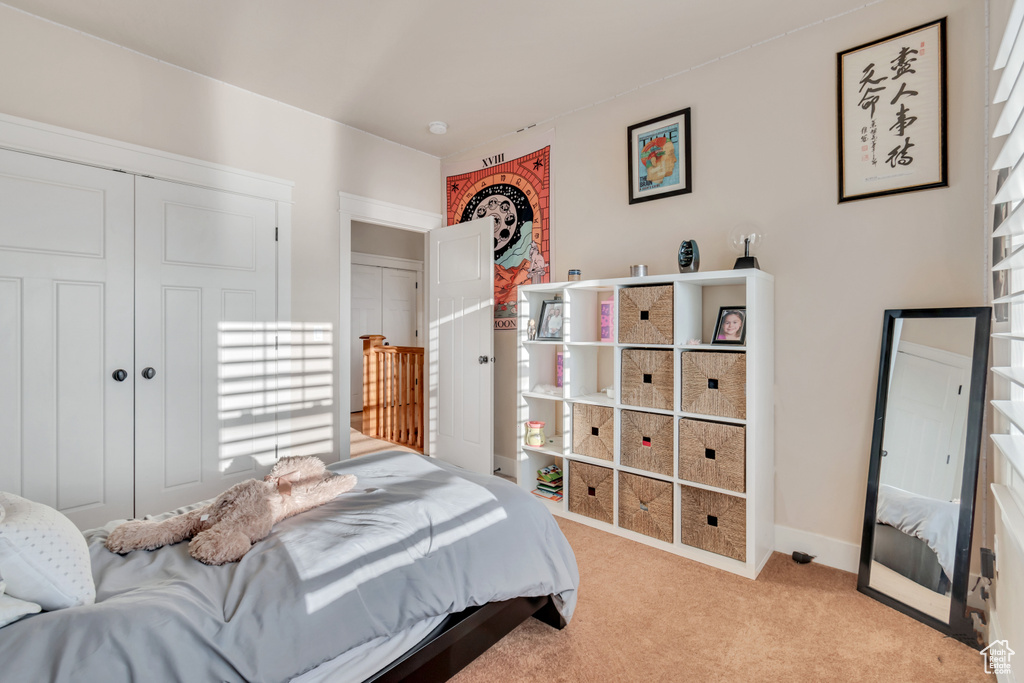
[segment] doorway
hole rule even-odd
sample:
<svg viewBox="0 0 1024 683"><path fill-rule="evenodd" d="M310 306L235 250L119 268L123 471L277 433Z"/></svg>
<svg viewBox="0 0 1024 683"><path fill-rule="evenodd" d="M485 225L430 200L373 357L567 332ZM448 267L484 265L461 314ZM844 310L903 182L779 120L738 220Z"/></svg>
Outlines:
<svg viewBox="0 0 1024 683"><path fill-rule="evenodd" d="M362 305L354 286L360 277L357 266L380 267L382 299L383 295L384 270L417 272L419 276L412 284L418 300L415 325L412 329L414 345L425 346L424 296L426 268L424 262L425 233L444 224L442 215L422 211L340 192L341 233L340 248L341 274L340 319L345 330L339 336L339 356L346 360L339 364L340 399L339 404L339 425L351 424L354 413L361 409L362 375L361 362L362 342L358 338L363 332L358 331L361 323L353 313ZM340 443L342 459L350 457L362 448L354 449L351 438ZM402 311L407 305L400 302L392 316L397 319L408 319ZM401 290L401 273L393 273L391 284ZM353 359L358 349L360 364L356 367ZM360 402L355 402L352 397L358 391Z"/></svg>

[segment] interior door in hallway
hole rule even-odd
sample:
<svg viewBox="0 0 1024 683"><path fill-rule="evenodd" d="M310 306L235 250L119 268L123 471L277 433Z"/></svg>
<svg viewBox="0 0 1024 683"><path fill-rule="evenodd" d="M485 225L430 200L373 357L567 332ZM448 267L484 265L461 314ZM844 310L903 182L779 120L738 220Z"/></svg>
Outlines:
<svg viewBox="0 0 1024 683"><path fill-rule="evenodd" d="M493 325L494 283L493 217L488 217L433 230L429 235L429 337L427 367L430 400L428 433L431 455L479 473L493 474Z"/></svg>
<svg viewBox="0 0 1024 683"><path fill-rule="evenodd" d="M0 149L0 489L58 508L81 528L98 527L111 519L132 517L133 326L133 175Z"/></svg>
<svg viewBox="0 0 1024 683"><path fill-rule="evenodd" d="M215 496L243 478L262 477L275 460L276 415L302 387L279 387L273 330L276 317L276 205L272 201L140 177L136 194L136 451L136 517Z"/></svg>

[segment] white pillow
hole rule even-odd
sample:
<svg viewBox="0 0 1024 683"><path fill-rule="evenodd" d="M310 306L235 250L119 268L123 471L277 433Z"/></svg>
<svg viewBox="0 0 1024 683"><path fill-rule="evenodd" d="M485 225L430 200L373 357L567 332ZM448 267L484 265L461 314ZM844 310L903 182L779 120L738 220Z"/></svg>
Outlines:
<svg viewBox="0 0 1024 683"><path fill-rule="evenodd" d="M95 584L92 576L89 551L84 536L66 516L47 506L0 490L0 508L5 512L0 524L0 572L7 584L6 591L11 597L38 604L46 611L93 603L95 599Z"/></svg>
<svg viewBox="0 0 1024 683"><path fill-rule="evenodd" d="M17 599L4 594L5 586L5 582L0 579L0 629L28 614L37 613L41 611L41 606L37 604ZM0 516L0 521L2 521L2 516Z"/></svg>

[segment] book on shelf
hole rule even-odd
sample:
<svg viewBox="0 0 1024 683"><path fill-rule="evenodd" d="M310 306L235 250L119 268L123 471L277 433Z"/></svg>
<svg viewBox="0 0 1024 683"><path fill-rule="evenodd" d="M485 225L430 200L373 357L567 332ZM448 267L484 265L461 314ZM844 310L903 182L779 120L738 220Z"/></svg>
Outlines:
<svg viewBox="0 0 1024 683"><path fill-rule="evenodd" d="M563 500L563 495L561 491L553 493L536 489L531 492L535 495L544 499L553 501L558 502Z"/></svg>
<svg viewBox="0 0 1024 683"><path fill-rule="evenodd" d="M560 483L557 485L552 485L541 482L537 483L537 490L543 491L551 493L560 493L562 490L562 486Z"/></svg>
<svg viewBox="0 0 1024 683"><path fill-rule="evenodd" d="M562 471L558 465L550 465L549 466L539 469L537 473L538 475L538 481L543 481L548 482L562 478Z"/></svg>

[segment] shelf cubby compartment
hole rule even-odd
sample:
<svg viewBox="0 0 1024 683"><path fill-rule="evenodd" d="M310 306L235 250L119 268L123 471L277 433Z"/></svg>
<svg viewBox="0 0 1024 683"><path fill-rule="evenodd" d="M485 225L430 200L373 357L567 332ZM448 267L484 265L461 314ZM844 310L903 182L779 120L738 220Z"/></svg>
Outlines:
<svg viewBox="0 0 1024 683"><path fill-rule="evenodd" d="M680 485L680 540L684 544L731 558L742 562L746 561L746 499L701 488Z"/></svg>
<svg viewBox="0 0 1024 683"><path fill-rule="evenodd" d="M618 475L618 526L668 543L673 541L674 533L673 529L674 519L673 485L669 482L620 471Z"/></svg>
<svg viewBox="0 0 1024 683"><path fill-rule="evenodd" d="M678 478L741 493L746 492L746 443L745 426L685 418L678 421L679 452L678 463Z"/></svg>
<svg viewBox="0 0 1024 683"><path fill-rule="evenodd" d="M617 326L617 339L620 344L653 345L672 345L674 341L674 316L675 308L673 283L666 283L643 286L625 287L618 289Z"/></svg>
<svg viewBox="0 0 1024 683"><path fill-rule="evenodd" d="M674 320L674 337L676 345L686 345L692 340L710 340L710 336L703 337L702 308L702 293L704 288L699 285L686 282L676 281L674 285L674 291L676 310Z"/></svg>
<svg viewBox="0 0 1024 683"><path fill-rule="evenodd" d="M695 309L698 313L697 318L699 325L696 329L696 334L689 335L678 343L685 344L692 338L698 338L710 343L713 339L720 309L724 307L746 307L747 301L747 294L745 285L729 284L706 284L700 289L695 305ZM732 345L724 348L738 348ZM714 348L722 349L723 345Z"/></svg>
<svg viewBox="0 0 1024 683"><path fill-rule="evenodd" d="M606 387L615 385L614 360L614 346L605 346L569 344L565 346L565 355L563 364L564 382L569 389L566 398L577 399L599 404L611 404L614 400L600 391Z"/></svg>
<svg viewBox="0 0 1024 683"><path fill-rule="evenodd" d="M625 409L620 412L620 465L670 477L673 475L674 445L673 416Z"/></svg>
<svg viewBox="0 0 1024 683"><path fill-rule="evenodd" d="M572 439L571 450L573 454L583 455L610 462L614 460L615 440L615 413L614 408L575 402L572 406L572 424L571 429Z"/></svg>
<svg viewBox="0 0 1024 683"><path fill-rule="evenodd" d="M673 407L674 377L673 352L669 349L625 348L621 352L619 392L619 400L623 405L671 411Z"/></svg>
<svg viewBox="0 0 1024 683"><path fill-rule="evenodd" d="M589 464L571 459L566 462L568 473L563 472L563 481L567 481L568 485L568 511L610 524L614 524L615 474L613 468Z"/></svg>
<svg viewBox="0 0 1024 683"><path fill-rule="evenodd" d="M596 343L601 342L601 329L602 325L601 302L608 300L613 302L611 307L614 312L614 290L610 288L570 288L566 290L568 305L568 313L566 325L566 341L574 343ZM611 323L611 336L605 343L613 343L615 338L614 333L614 314Z"/></svg>
<svg viewBox="0 0 1024 683"><path fill-rule="evenodd" d="M688 413L738 419L746 419L746 357L745 353L709 351L682 351L680 355L680 410Z"/></svg>
<svg viewBox="0 0 1024 683"><path fill-rule="evenodd" d="M524 395L525 407L523 422L519 426L519 437L526 449L550 451L560 456L565 452L562 447L563 423L563 414L564 406L562 400L552 400L542 397L528 396ZM525 441L527 421L540 421L545 423L544 431L547 442L544 446L538 447L526 445Z"/></svg>
<svg viewBox="0 0 1024 683"><path fill-rule="evenodd" d="M524 357L521 361L524 365L524 376L527 381L524 391L532 395L541 395L560 399L563 395L563 389L557 386L557 370L558 354L563 353L563 346L559 343L539 343L535 342L523 344Z"/></svg>

